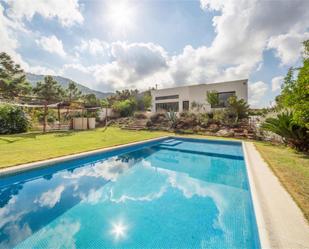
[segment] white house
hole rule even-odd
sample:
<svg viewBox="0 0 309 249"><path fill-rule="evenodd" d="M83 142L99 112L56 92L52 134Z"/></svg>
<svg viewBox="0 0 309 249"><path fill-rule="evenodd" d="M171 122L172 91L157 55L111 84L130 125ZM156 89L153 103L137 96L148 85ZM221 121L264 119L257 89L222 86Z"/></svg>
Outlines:
<svg viewBox="0 0 309 249"><path fill-rule="evenodd" d="M155 90L151 90L152 100L152 112L166 111L170 111L181 112L190 110L194 109L191 107L198 105L202 106L202 110L207 112L214 108L222 108L226 106L228 98L235 95L240 99L244 99L248 103L248 79L243 79L245 80L240 80L224 82L194 85L163 89ZM218 106L213 107L207 102L206 97L206 93L209 91L216 91L218 94L219 102Z"/></svg>

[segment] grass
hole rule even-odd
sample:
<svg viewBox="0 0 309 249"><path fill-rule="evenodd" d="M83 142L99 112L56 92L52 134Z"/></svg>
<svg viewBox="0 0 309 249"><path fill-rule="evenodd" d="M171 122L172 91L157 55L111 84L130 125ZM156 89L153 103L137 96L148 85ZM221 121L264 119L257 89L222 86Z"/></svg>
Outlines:
<svg viewBox="0 0 309 249"><path fill-rule="evenodd" d="M284 146L277 145L275 146L265 142L255 142L256 147L264 159L268 164L283 185L301 209L309 223L309 156L301 153L298 153L291 149Z"/></svg>
<svg viewBox="0 0 309 249"><path fill-rule="evenodd" d="M1 153L0 160L0 168L42 160L72 154L123 144L164 136L170 133L156 131L152 132L148 131L132 131L122 130L118 128L110 127L105 130L103 128L89 131L69 132L58 132L42 134L43 133L27 133L12 135L4 135L0 136L0 149Z"/></svg>

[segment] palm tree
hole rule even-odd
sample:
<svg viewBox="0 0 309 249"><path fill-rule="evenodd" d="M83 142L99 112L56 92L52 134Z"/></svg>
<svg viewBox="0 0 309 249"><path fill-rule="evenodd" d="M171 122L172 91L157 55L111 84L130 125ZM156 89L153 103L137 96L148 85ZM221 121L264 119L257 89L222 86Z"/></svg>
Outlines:
<svg viewBox="0 0 309 249"><path fill-rule="evenodd" d="M238 121L240 118L244 118L248 115L249 107L249 106L244 99L240 99L238 100L236 96L230 96L228 100L228 110L231 115L235 116L235 123L238 123Z"/></svg>
<svg viewBox="0 0 309 249"><path fill-rule="evenodd" d="M44 77L44 82L38 82L36 87L32 90L37 96L39 98L43 101L44 105L44 112L43 131L45 134L46 130L47 119L48 109L48 105L61 101L64 95L64 91L57 81L54 80L52 76L48 76Z"/></svg>
<svg viewBox="0 0 309 249"><path fill-rule="evenodd" d="M284 111L275 117L267 118L261 126L262 129L272 132L282 137L283 141L290 146L294 147L298 150L304 151L308 151L309 147L309 130L305 127L299 125L293 121L293 116L292 112Z"/></svg>

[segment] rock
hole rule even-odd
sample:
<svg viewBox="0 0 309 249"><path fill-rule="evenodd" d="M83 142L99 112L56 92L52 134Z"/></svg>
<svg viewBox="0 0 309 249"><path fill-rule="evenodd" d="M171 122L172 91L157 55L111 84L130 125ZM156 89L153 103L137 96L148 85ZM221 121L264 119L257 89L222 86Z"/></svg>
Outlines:
<svg viewBox="0 0 309 249"><path fill-rule="evenodd" d="M217 136L229 137L233 137L234 136L234 132L232 130L222 129L217 132L216 133Z"/></svg>
<svg viewBox="0 0 309 249"><path fill-rule="evenodd" d="M194 132L198 132L201 131L201 127L197 125L198 126L193 127L192 131L193 130Z"/></svg>
<svg viewBox="0 0 309 249"><path fill-rule="evenodd" d="M219 130L219 126L216 124L212 124L205 130L213 132L217 132Z"/></svg>

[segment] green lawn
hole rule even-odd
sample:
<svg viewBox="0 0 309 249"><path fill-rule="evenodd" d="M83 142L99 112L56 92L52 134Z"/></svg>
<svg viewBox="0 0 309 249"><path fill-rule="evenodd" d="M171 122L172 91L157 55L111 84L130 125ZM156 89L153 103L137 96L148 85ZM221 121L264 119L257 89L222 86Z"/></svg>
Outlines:
<svg viewBox="0 0 309 249"><path fill-rule="evenodd" d="M103 128L90 131L70 132L72 131L48 133L47 134L37 133L28 133L12 135L4 135L0 136L0 168L42 160L86 151L117 145L149 139L167 135L169 134L165 132L135 131L122 130L118 128L110 127L105 130Z"/></svg>
<svg viewBox="0 0 309 249"><path fill-rule="evenodd" d="M301 153L298 153L291 149L286 147L277 145L275 146L265 142L255 142L256 147L270 167L293 198L298 205L302 210L307 220L309 221L309 156L305 155Z"/></svg>

